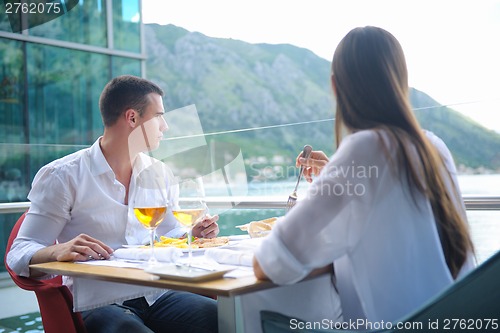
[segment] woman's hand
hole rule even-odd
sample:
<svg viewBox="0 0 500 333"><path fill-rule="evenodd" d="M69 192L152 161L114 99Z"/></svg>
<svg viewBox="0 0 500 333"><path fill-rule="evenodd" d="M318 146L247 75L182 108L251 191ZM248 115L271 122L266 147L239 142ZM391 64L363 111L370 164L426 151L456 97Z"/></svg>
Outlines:
<svg viewBox="0 0 500 333"><path fill-rule="evenodd" d="M308 182L312 182L313 178L312 179L313 175L319 175L324 166L329 162L327 155L322 151L312 151L308 159L301 157L302 153L299 153L296 159L296 167L304 166L303 174L305 178Z"/></svg>
<svg viewBox="0 0 500 333"><path fill-rule="evenodd" d="M255 257L254 255L253 260L253 265L254 275L255 275L257 279L262 280L269 280L269 279L265 273L263 271L259 263Z"/></svg>
<svg viewBox="0 0 500 333"><path fill-rule="evenodd" d="M192 235L195 237L209 238L213 238L217 236L219 232L219 227L217 223L219 216L217 215L213 216L207 215L193 226Z"/></svg>

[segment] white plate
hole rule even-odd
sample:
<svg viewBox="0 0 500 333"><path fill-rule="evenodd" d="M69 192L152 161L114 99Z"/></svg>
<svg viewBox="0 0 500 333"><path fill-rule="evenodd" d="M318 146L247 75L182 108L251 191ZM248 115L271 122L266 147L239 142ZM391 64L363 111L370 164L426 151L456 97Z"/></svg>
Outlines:
<svg viewBox="0 0 500 333"><path fill-rule="evenodd" d="M229 243L236 242L243 240L250 239L250 236L248 234L245 234L241 235L234 235L228 236L229 238Z"/></svg>
<svg viewBox="0 0 500 333"><path fill-rule="evenodd" d="M122 247L125 248L139 248L145 246L143 245L139 245L135 244L137 245L127 244L123 244Z"/></svg>
<svg viewBox="0 0 500 333"><path fill-rule="evenodd" d="M143 247L146 248L146 246L144 245L137 245L127 244L123 244L122 247L125 248L139 248ZM208 248L193 248L192 251L193 253L198 252L202 252L206 250ZM178 248L184 253L188 253L190 249L186 248ZM226 246L231 243L230 241L228 244L222 245L218 247L211 247L214 248L219 248L225 246ZM243 236L242 239L249 238L249 236L245 235L240 235L238 236ZM160 247L155 247L155 249L158 248L162 248ZM149 248L149 245L147 245L147 248Z"/></svg>
<svg viewBox="0 0 500 333"><path fill-rule="evenodd" d="M122 247L125 248L141 248L141 247L150 249L149 245L139 245L127 244L123 244ZM206 249L204 248L193 248L192 251L195 252L199 251L203 251ZM187 254L188 250L187 248L178 248ZM155 247L155 249L159 248L163 248L161 247Z"/></svg>
<svg viewBox="0 0 500 333"><path fill-rule="evenodd" d="M163 264L158 266L147 268L146 267L145 272L152 274L157 275L161 278L180 281L185 281L196 282L220 278L226 273L232 269L209 270L192 267L184 266L186 265L167 264Z"/></svg>

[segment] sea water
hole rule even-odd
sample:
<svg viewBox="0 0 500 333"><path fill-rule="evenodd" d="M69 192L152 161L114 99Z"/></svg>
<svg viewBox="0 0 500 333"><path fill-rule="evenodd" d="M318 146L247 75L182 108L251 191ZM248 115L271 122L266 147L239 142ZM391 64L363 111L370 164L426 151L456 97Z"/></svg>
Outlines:
<svg viewBox="0 0 500 333"><path fill-rule="evenodd" d="M467 211L468 221L470 225L472 238L476 249L476 254L478 262L482 262L498 251L500 248L500 210L492 211L472 211ZM244 234L234 226L244 224L254 220L261 220L270 217L277 216L281 216L285 214L284 209L239 209L236 207L221 212L213 211L220 214L220 220L219 225L221 230L220 235ZM492 175L462 175L458 177L461 190L463 195L473 195L496 196L500 197L500 174ZM248 196L270 197L276 197L280 198L285 202L292 191L296 183L292 182L257 182L248 184ZM299 198L304 195L309 184L305 182L301 182L298 193Z"/></svg>

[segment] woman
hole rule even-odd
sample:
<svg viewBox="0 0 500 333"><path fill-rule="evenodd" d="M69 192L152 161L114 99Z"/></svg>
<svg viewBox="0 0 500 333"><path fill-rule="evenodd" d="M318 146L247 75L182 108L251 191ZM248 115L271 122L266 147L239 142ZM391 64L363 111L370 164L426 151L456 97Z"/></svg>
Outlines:
<svg viewBox="0 0 500 333"><path fill-rule="evenodd" d="M355 28L346 35L337 48L333 57L331 82L337 103L335 123L337 150L330 161L320 152L314 152L312 161L297 160L308 167L305 175L310 178L312 173L319 174L311 186L305 199L298 203L263 242L255 254L253 270L259 279L269 279L280 284L291 284L301 280L315 269L334 263L337 286L341 299L344 320L366 319L372 322L395 321L415 310L474 267L473 250L452 158L444 143L435 136L422 130L412 112L409 100L408 74L403 51L395 37L385 30L374 27Z"/></svg>

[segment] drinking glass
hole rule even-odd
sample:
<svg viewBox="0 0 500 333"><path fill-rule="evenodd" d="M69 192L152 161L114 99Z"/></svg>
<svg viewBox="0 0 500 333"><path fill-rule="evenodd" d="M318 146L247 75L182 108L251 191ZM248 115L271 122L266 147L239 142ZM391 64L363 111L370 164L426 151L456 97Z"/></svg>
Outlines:
<svg viewBox="0 0 500 333"><path fill-rule="evenodd" d="M168 201L166 189L166 183L160 168L151 167L142 171L137 177L134 189L133 210L135 216L142 226L148 230L150 234L150 257L148 261L148 265L156 265L158 262L155 255L154 250L155 233L158 226L164 219L167 211Z"/></svg>
<svg viewBox="0 0 500 333"><path fill-rule="evenodd" d="M185 180L179 183L179 199L178 203L172 206L172 212L174 216L187 230L188 258L188 266L191 266L192 256L192 231L193 227L198 220L206 214L207 208L205 201L205 194L203 184L201 178L196 178Z"/></svg>

